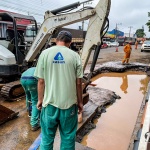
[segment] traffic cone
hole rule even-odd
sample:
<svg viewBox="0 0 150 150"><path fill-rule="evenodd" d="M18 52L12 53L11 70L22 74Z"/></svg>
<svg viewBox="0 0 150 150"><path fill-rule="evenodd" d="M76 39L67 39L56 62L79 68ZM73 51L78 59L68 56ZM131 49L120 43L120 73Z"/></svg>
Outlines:
<svg viewBox="0 0 150 150"><path fill-rule="evenodd" d="M116 51L114 52L118 52L118 47L116 47Z"/></svg>

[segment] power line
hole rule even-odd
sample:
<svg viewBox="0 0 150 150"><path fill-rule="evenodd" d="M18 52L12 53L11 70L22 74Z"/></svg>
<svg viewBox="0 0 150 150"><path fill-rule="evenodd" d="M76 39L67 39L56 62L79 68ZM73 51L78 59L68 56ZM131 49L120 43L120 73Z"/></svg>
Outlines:
<svg viewBox="0 0 150 150"><path fill-rule="evenodd" d="M46 6L45 8L41 8L44 7L43 3L41 4L43 5L38 5L37 2L37 0L32 0L32 3L27 0L25 1L27 2L25 2L21 0L18 1L20 2L17 2L17 3L13 1L13 2L10 3L9 0L5 0L5 2L4 0L2 4L1 2L1 6L2 6L8 9L8 8L11 9L9 8L19 11L24 12L28 14L28 13L41 16L43 17L45 12L46 11L54 8L54 6L57 6L58 8L58 5L56 5L56 2L51 2L50 4L50 8L48 4L50 3L48 2L49 3L44 3ZM32 11L35 10L36 12L43 11L43 13L36 13ZM12 6L12 4L15 5L17 6ZM28 9L23 9L21 8L25 8L24 7ZM62 4L64 5L64 0ZM47 10L46 8L47 7Z"/></svg>
<svg viewBox="0 0 150 150"><path fill-rule="evenodd" d="M64 4L68 4L68 0L59 1L59 4L58 2L57 4L58 0L49 2L49 0L42 0L42 3L41 0L25 0L27 1L21 0L17 0L17 2L15 1L6 0L1 2L1 6L0 7L8 8L5 10L12 11L17 11L17 13L20 13L21 12L26 15L28 15L26 14L36 16L40 19L41 17L42 21L45 13L45 11L50 10L64 6ZM72 0L71 3L79 1L80 0ZM86 0L82 0L84 1Z"/></svg>
<svg viewBox="0 0 150 150"><path fill-rule="evenodd" d="M18 1L20 2L14 2L14 1L10 3L13 4L14 4L18 6L25 7L31 10L33 10L33 9L39 12L40 11L44 10L44 12L47 8L45 7L49 7L49 4L50 5L52 9L54 6L58 6L54 3L57 3L55 1L50 3L50 4L48 3L50 2L46 3L42 3L42 5L39 5L41 4L36 1L38 0L32 0L32 4L30 0L29 2L26 0L27 1L22 0L24 1L20 0ZM9 3L11 2L8 0L3 1Z"/></svg>
<svg viewBox="0 0 150 150"><path fill-rule="evenodd" d="M28 0L24 1L25 0L19 0L16 2L17 1L10 2L10 0L5 0L4 2L3 0L3 5L7 5L4 3L18 5L15 7L20 6L21 8L25 8L24 7L28 9L28 11L32 10L31 12L33 13L33 10L37 11L38 11L38 12L43 10L43 13L48 10L64 6L65 2L67 5L68 1L68 0L59 1L58 5L57 2L58 1L53 1L49 3L49 0L42 1L42 3L43 4L39 5L41 3L41 0L40 1L40 2L37 2L37 0L32 0L32 2ZM72 0L72 2L76 2L79 0Z"/></svg>
<svg viewBox="0 0 150 150"><path fill-rule="evenodd" d="M28 11L29 9L31 10L35 9L34 10L38 11L40 10L32 7L34 6L30 4L31 7L27 6L26 6L23 4L12 2L11 3L11 4L18 5L15 7L19 6L19 7L23 8L24 6ZM7 3L7 5L10 4L9 0L5 0L4 3Z"/></svg>
<svg viewBox="0 0 150 150"><path fill-rule="evenodd" d="M23 12L28 13L29 11L19 8L13 7L14 6L10 6L3 4L1 4L1 6L6 7L8 10L8 6L10 10L10 7L12 9ZM35 15L42 16L43 18L44 15L36 13L30 11L30 13L34 14Z"/></svg>
<svg viewBox="0 0 150 150"><path fill-rule="evenodd" d="M1 2L1 7L2 5L5 9L6 7L8 11L9 8L9 10L11 9L19 11L24 12L27 14L31 14L39 16L42 16L43 18L45 11L49 10L50 9L42 8L43 7L42 5L38 5L37 2L37 0L36 1L32 0L32 3L27 1L26 2L19 0L21 1L16 3L14 2L9 2L9 0L5 0L5 2L4 0L2 4ZM43 13L36 13L34 12L36 11L37 12L41 12L43 9ZM56 2L51 3L53 2L49 3L54 6L55 5L54 3ZM12 4L15 5L17 6L12 6ZM23 8L28 8L26 9L21 9ZM47 5L46 5L47 7L49 6ZM35 10L35 11L32 11L34 10ZM34 5L35 4L37 5Z"/></svg>

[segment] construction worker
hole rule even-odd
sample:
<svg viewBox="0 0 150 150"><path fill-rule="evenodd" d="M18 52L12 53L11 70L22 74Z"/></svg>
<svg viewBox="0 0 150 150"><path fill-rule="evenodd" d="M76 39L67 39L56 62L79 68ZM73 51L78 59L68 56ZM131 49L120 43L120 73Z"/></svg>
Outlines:
<svg viewBox="0 0 150 150"><path fill-rule="evenodd" d="M124 47L124 49L125 55L123 60L122 61L123 66L126 62L127 65L129 62L131 52L132 48L130 44L130 42L125 42L127 43Z"/></svg>
<svg viewBox="0 0 150 150"><path fill-rule="evenodd" d="M135 44L135 49L137 49L138 45L138 41L136 41Z"/></svg>
<svg viewBox="0 0 150 150"><path fill-rule="evenodd" d="M39 121L40 110L38 110L36 106L37 106L38 99L37 86L38 80L34 77L35 67L31 67L33 68L30 68L24 72L22 74L20 81L22 86L23 86L26 96L26 105L29 112L29 115L31 110L31 115L30 120L31 130L34 131L38 130L40 128ZM32 106L32 110L31 108Z"/></svg>
<svg viewBox="0 0 150 150"><path fill-rule="evenodd" d="M38 100L37 109L41 109L41 113L40 120L42 137L40 146L40 150L52 150L55 136L58 126L61 138L61 142L60 149L63 150L75 150L75 143L78 120L78 113L82 113L83 109L82 94L82 82L83 72L81 60L79 54L78 54L70 49L69 48L72 40L72 36L70 32L66 31L60 31L56 39L56 43L57 45L47 49L42 52L38 60L38 63L34 74L38 79Z"/></svg>

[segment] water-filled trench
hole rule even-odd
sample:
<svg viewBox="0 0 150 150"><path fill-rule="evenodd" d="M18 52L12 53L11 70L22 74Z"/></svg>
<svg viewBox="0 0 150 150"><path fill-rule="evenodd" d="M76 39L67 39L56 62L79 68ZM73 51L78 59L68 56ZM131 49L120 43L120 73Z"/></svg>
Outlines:
<svg viewBox="0 0 150 150"><path fill-rule="evenodd" d="M127 150L132 134L136 121L142 101L147 88L148 82L148 78L144 73L140 72L125 72L123 73L108 73L100 74L95 77L92 79L92 83L96 84L96 86L114 91L115 93L121 97L121 99L117 100L114 104L107 107L106 111L107 112L102 114L100 118L94 120L95 125L96 123L96 128L92 130L89 134L84 137L82 141L82 144L88 146L97 150Z"/></svg>

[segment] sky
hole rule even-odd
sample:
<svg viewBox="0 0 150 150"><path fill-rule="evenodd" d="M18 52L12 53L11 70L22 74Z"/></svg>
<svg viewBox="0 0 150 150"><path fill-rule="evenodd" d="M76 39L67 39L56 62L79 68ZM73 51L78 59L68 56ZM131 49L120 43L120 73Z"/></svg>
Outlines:
<svg viewBox="0 0 150 150"><path fill-rule="evenodd" d="M148 18L148 12L150 12L150 0L111 0L111 6L110 10L109 17L108 16L110 22L109 31L113 30L116 26L117 24L117 29L126 33L129 33L130 28L131 26L131 31L130 33L133 34L135 33L137 29L142 29L140 28L144 27L144 30L147 37L150 37L150 32L148 32L148 29L146 25L145 25L150 18L149 16ZM0 0L0 9L6 10L22 14L34 16L37 21L38 22L42 23L43 21L45 11L49 10L53 10L69 4L71 4L75 2L82 2L87 0L16 0L18 1L10 0ZM90 6L95 7L97 3L100 0L92 0L94 1L87 3L89 4L85 4L85 6ZM78 29L80 25L81 27L83 23L80 22L68 27ZM85 21L84 25L84 29L86 29L89 21Z"/></svg>

